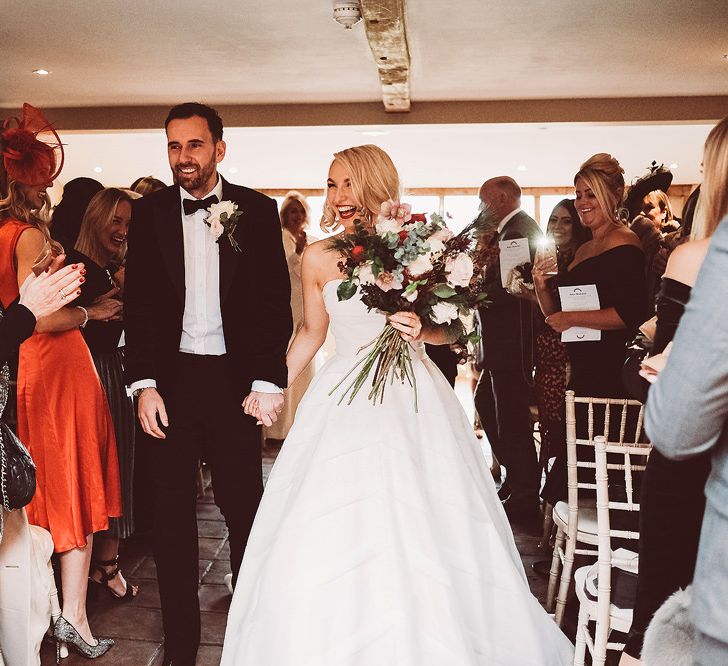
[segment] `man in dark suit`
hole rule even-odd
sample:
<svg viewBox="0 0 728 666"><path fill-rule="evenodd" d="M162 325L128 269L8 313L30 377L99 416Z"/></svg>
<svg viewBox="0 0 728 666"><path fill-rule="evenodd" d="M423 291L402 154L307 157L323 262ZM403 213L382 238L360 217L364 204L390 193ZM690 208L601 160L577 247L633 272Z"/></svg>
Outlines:
<svg viewBox="0 0 728 666"><path fill-rule="evenodd" d="M200 635L195 473L200 456L210 463L215 499L227 523L234 584L262 491L260 432L255 420L244 414L241 404L249 394L258 402L262 421L268 425L275 421L283 402L282 389L287 383L285 353L292 330L289 281L276 203L259 192L227 183L216 171L225 154L221 119L213 108L189 102L172 108L165 123L169 161L175 184L134 202L128 241L125 288L126 381L138 399L138 416L143 432L137 444L148 457L155 505L154 545L165 635L165 665L194 666ZM234 228L217 223L212 204L218 203L239 214Z"/></svg>
<svg viewBox="0 0 728 666"><path fill-rule="evenodd" d="M515 297L506 291L501 283L500 262L495 262L487 270L485 277L489 305L479 311L482 327L482 373L475 392L475 405L482 424L497 458L507 470L507 485L502 489L501 496L511 494L506 506L506 510L512 522L523 522L535 528L538 521L538 494L540 482L540 469L532 437L529 407L529 388L533 367L532 333L533 313L530 301ZM521 189L512 178L501 176L485 181L480 190L480 199L498 221L497 231L491 241L494 246L500 241L527 238L532 262L541 232L535 221L520 208Z"/></svg>

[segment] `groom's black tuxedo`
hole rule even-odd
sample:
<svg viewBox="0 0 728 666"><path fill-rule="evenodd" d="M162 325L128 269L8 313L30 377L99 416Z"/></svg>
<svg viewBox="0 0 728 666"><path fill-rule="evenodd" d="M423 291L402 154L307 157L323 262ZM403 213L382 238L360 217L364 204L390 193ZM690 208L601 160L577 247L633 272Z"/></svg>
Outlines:
<svg viewBox="0 0 728 666"><path fill-rule="evenodd" d="M234 235L242 251L235 252L226 236L220 239L220 299L226 350L236 374L235 381L240 400L249 392L251 380L266 380L285 388L287 380L285 354L292 330L290 303L290 282L281 239L281 231L275 201L251 189L230 184L223 179L223 200L234 201L243 212ZM124 313L127 353L125 377L128 385L140 379L155 379L161 391L170 378L173 363L179 349L185 301L184 256L180 188L173 186L134 201L126 266L125 307Z"/></svg>
<svg viewBox="0 0 728 666"><path fill-rule="evenodd" d="M188 287L197 299L201 293L191 281L198 274L191 268L185 281L185 233L201 238L197 227L184 225L204 224L201 218L182 218L180 189L173 186L133 202L128 244L125 287L126 384L146 379L155 379L170 421L165 440L155 439L138 430L137 451L148 468L155 508L154 548L165 632L165 658L177 666L193 666L200 638L200 619L198 593L199 565L196 513L196 472L199 458L203 458L211 468L215 501L226 520L229 534L231 568L236 578L262 491L260 431L252 417L245 416L240 404L255 380L269 381L283 388L286 384L285 352L292 330L289 279L276 203L260 193L222 181L222 200L234 201L242 212L234 235L242 251L238 253L224 234L219 241L219 293L225 354L180 353ZM209 322L210 313L201 318Z"/></svg>

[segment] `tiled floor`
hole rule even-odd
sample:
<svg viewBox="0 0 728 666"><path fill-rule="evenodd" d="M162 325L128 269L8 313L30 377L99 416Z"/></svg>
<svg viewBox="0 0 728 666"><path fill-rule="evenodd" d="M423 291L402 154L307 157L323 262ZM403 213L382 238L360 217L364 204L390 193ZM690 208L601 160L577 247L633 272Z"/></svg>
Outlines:
<svg viewBox="0 0 728 666"><path fill-rule="evenodd" d="M89 614L91 627L97 635L114 638L117 644L97 662L101 666L160 666L162 658L162 641L163 637L156 578L156 570L149 545L143 538L133 538L122 545L121 559L122 569L129 579L140 586L139 596L130 602L122 604L116 603L107 595L89 600ZM200 598L202 613L202 642L198 655L197 666L218 666L230 598L222 578L229 570L229 551L224 523L208 488L205 497L199 500L197 512L200 541ZM531 563L544 556L538 551L538 537L516 533L516 541L533 592L541 602L545 600L547 581L532 571ZM55 648L49 643L42 648L42 666L50 666L55 663ZM61 663L65 666L89 666L87 660L73 653ZM264 473L266 477L275 458L275 451L264 453Z"/></svg>

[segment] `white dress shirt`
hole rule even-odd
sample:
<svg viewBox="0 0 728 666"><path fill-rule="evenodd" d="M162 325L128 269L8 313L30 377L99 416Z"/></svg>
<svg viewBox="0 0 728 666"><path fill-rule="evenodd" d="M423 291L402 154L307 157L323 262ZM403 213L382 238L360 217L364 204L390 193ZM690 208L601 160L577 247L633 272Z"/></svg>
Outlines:
<svg viewBox="0 0 728 666"><path fill-rule="evenodd" d="M219 356L226 353L221 311L219 283L219 246L205 220L209 213L204 209L200 209L189 215L184 214L184 204L181 212L184 243L185 303L179 351L190 354ZM216 186L203 199L213 195L222 202L222 181L219 177ZM196 198L180 187L182 201Z"/></svg>
<svg viewBox="0 0 728 666"><path fill-rule="evenodd" d="M203 208L187 216L182 205L181 216L183 234L185 277L185 302L179 351L190 354L219 356L226 353L221 310L219 280L219 246L205 220L209 213ZM268 393L283 393L275 384L261 380L254 380L251 390ZM129 392L148 387L156 387L156 380L144 379L133 383L129 388ZM214 188L200 199L215 196L222 202L222 180L219 176ZM195 197L180 187L181 200L194 200Z"/></svg>
<svg viewBox="0 0 728 666"><path fill-rule="evenodd" d="M497 233L500 234L503 230L506 224L516 215L523 210L519 207L512 211L503 218L498 225L497 229Z"/></svg>

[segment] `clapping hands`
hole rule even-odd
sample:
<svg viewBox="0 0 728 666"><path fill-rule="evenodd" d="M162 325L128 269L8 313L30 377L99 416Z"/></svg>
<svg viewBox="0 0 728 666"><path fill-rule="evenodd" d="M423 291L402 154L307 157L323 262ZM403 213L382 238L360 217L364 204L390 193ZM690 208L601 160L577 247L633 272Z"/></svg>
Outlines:
<svg viewBox="0 0 728 666"><path fill-rule="evenodd" d="M277 421L278 415L282 410L284 402L284 396L280 393L268 393L256 391L252 391L244 400L242 404L245 413L257 419L258 425L264 425L270 427Z"/></svg>

